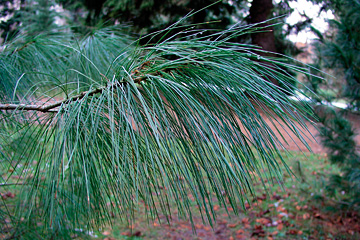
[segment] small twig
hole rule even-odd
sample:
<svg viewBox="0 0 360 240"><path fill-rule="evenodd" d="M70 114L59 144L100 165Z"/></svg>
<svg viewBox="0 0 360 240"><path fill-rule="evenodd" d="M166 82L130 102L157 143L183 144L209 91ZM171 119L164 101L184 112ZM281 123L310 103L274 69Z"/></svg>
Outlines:
<svg viewBox="0 0 360 240"><path fill-rule="evenodd" d="M51 109L45 109L51 105L43 106L35 105L17 104L0 104L0 110L22 110L33 111L48 112L55 111Z"/></svg>
<svg viewBox="0 0 360 240"><path fill-rule="evenodd" d="M16 185L14 186L19 185L30 185L27 183L0 183L0 187L5 186L7 186Z"/></svg>
<svg viewBox="0 0 360 240"><path fill-rule="evenodd" d="M102 88L98 88L91 91L86 91L79 94L70 98L54 103L55 104L43 105L39 106L39 105L16 104L0 104L0 110L23 110L30 111L51 112L57 112L56 108L62 105L63 104L69 103L84 98L86 95L91 96L98 93L100 93L107 87L100 87ZM118 83L114 83L116 84L112 84L112 86L114 86Z"/></svg>
<svg viewBox="0 0 360 240"><path fill-rule="evenodd" d="M25 43L22 47L15 49L13 53L16 53L24 49L30 45L36 42L34 41L36 40L32 40L32 41Z"/></svg>

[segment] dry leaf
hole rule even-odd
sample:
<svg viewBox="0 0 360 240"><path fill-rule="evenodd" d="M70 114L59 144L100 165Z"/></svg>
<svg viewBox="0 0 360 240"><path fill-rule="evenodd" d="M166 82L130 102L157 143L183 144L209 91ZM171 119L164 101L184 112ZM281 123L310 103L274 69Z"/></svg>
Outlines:
<svg viewBox="0 0 360 240"><path fill-rule="evenodd" d="M287 234L296 235L297 234L297 230L293 229L290 229L287 233Z"/></svg>
<svg viewBox="0 0 360 240"><path fill-rule="evenodd" d="M228 224L227 227L230 228L234 228L238 225L235 223L233 224Z"/></svg>
<svg viewBox="0 0 360 240"><path fill-rule="evenodd" d="M239 234L239 235L244 233L245 231L242 229L239 230L235 233L238 234Z"/></svg>
<svg viewBox="0 0 360 240"><path fill-rule="evenodd" d="M246 240L249 239L245 236L243 235L236 235L236 240Z"/></svg>
<svg viewBox="0 0 360 240"><path fill-rule="evenodd" d="M310 214L308 213L304 213L303 216L304 221L305 220L310 218Z"/></svg>
<svg viewBox="0 0 360 240"><path fill-rule="evenodd" d="M248 224L249 222L249 218L243 218L242 221L243 224Z"/></svg>

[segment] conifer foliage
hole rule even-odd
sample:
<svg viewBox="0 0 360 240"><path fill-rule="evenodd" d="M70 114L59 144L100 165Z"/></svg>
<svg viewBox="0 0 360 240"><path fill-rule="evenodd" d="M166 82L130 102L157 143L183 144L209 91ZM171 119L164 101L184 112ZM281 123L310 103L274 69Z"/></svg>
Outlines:
<svg viewBox="0 0 360 240"><path fill-rule="evenodd" d="M192 215L189 206L195 202L203 216L212 224L215 217L212 196L216 196L221 205L232 207L236 213L239 205L243 205L247 196L251 194L255 173L270 182L280 176L278 161L283 161L280 152L283 147L276 134L264 120L264 113L278 128L285 127L301 139L301 132L307 130L303 120L310 110L306 105L299 106L289 101L286 94L291 88L290 83L295 79L281 69L290 68L299 72L303 69L287 64L285 60L261 57L259 48L232 42L232 38L253 31L250 27L235 27L202 37L205 29L195 30L190 26L181 33L186 37L174 39L169 33L170 28L157 32L150 36L161 35L161 40L155 44L140 45L119 26L97 29L85 36L77 36L69 31L46 31L34 36L23 32L10 42L6 42L0 54L0 94L1 98L0 111L1 192L16 190L18 195L18 203L15 207L3 201L0 210L0 221L11 237L23 236L49 238L68 238L71 233L97 228L111 222L114 215L127 222L133 221L138 204L143 204L148 208L147 217L152 220L157 218L160 211L167 217L170 213L168 201L176 200L179 214L190 219ZM270 78L282 83L283 89L271 83ZM170 26L176 29L179 23Z"/></svg>

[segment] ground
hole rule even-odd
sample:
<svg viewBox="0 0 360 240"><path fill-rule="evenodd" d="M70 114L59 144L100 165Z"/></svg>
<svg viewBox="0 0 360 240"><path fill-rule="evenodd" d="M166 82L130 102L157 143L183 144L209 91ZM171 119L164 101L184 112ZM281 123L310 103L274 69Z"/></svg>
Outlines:
<svg viewBox="0 0 360 240"><path fill-rule="evenodd" d="M303 131L303 135L311 149L311 152L317 154L326 154L326 151L321 144L320 138L320 134L317 128L320 127L319 126L308 121L305 122L309 131ZM279 128L280 132L278 135L283 135L286 141L281 141L286 148L288 150L292 151L296 151L309 152L309 149L297 138L292 134L288 136L289 128ZM360 115L348 113L346 116L348 120L350 120L357 135L355 139L358 145L360 144ZM270 120L265 117L267 123L271 126ZM299 127L299 124L296 125Z"/></svg>

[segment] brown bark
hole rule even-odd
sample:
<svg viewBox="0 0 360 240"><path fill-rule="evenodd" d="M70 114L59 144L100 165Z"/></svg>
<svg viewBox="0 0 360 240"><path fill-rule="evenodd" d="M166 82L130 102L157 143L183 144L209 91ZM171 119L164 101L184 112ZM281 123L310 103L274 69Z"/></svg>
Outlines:
<svg viewBox="0 0 360 240"><path fill-rule="evenodd" d="M258 24L257 27L263 28L259 31L251 34L252 44L259 46L265 51L273 52L277 52L275 44L275 38L273 28L268 22L264 23L260 23L270 19L272 11L274 7L272 0L253 0L250 9L250 22L253 24ZM273 53L263 52L259 52L259 55L266 56L273 56ZM276 79L271 78L270 81L276 85L279 85Z"/></svg>
<svg viewBox="0 0 360 240"><path fill-rule="evenodd" d="M274 6L271 0L253 0L250 10L250 20L252 24L256 24L268 20L271 16L272 11ZM270 24L268 22L257 25L260 27L264 27L261 32L257 32L252 34L252 43L256 45L261 46L263 50L267 51L276 52L275 39L274 33L273 31L273 27L265 27Z"/></svg>

